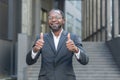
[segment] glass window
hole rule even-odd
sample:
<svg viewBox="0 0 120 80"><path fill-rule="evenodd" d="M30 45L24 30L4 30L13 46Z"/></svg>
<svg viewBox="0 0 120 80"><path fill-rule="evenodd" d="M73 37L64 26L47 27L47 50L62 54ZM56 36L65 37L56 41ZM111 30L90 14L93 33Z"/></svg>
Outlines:
<svg viewBox="0 0 120 80"><path fill-rule="evenodd" d="M43 21L46 22L47 20L47 12L43 12Z"/></svg>
<svg viewBox="0 0 120 80"><path fill-rule="evenodd" d="M66 17L67 16L66 20L67 18L67 28L68 32L72 32L73 30L73 16L71 14L67 13Z"/></svg>
<svg viewBox="0 0 120 80"><path fill-rule="evenodd" d="M81 10L81 0L80 1L76 1L76 8L79 10Z"/></svg>
<svg viewBox="0 0 120 80"><path fill-rule="evenodd" d="M74 1L72 0L66 0L68 1L72 4L74 4Z"/></svg>
<svg viewBox="0 0 120 80"><path fill-rule="evenodd" d="M43 9L41 9L41 31L44 33L48 31L47 24L47 11Z"/></svg>
<svg viewBox="0 0 120 80"><path fill-rule="evenodd" d="M81 21L78 19L77 18L75 23L76 23L75 31L77 35L81 37L82 35L82 34Z"/></svg>

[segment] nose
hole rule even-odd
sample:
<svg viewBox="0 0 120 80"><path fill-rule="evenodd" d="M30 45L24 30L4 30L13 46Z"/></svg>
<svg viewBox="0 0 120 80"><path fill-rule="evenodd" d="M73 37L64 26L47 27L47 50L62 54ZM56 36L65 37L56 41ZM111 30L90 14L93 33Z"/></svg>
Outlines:
<svg viewBox="0 0 120 80"><path fill-rule="evenodd" d="M53 16L52 21L55 21L58 20L54 17Z"/></svg>

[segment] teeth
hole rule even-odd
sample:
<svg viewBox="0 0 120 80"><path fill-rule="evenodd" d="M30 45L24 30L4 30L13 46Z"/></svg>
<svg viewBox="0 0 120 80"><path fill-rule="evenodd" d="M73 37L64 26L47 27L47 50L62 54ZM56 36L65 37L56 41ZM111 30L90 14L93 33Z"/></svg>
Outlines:
<svg viewBox="0 0 120 80"><path fill-rule="evenodd" d="M54 26L59 26L56 24L51 24Z"/></svg>

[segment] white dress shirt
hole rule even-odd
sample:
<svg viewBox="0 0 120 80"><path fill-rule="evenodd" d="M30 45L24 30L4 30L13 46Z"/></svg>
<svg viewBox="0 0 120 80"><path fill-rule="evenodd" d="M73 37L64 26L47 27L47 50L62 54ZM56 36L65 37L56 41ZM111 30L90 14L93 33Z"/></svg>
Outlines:
<svg viewBox="0 0 120 80"><path fill-rule="evenodd" d="M54 42L56 50L57 50L58 45L62 31L64 30L62 28L62 30L59 35L60 36L55 36L53 32L52 31ZM33 60L37 54L37 51L35 54L32 49L32 56L31 54L32 58ZM78 60L80 56L80 55L80 48L78 53L74 53L76 56Z"/></svg>

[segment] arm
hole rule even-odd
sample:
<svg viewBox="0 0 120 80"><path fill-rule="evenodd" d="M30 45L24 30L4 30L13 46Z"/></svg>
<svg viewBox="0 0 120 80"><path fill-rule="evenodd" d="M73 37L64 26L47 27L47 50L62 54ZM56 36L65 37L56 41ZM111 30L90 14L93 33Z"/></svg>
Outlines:
<svg viewBox="0 0 120 80"><path fill-rule="evenodd" d="M75 35L73 35L71 36L69 32L67 36L68 40L66 42L66 46L68 49L69 50L73 52L76 56L77 60L82 64L84 65L88 63L89 62L89 58L86 53L84 49L82 48L81 39Z"/></svg>
<svg viewBox="0 0 120 80"><path fill-rule="evenodd" d="M79 58L76 58L81 64L86 65L89 61L89 57L88 56L82 47L80 49L80 53Z"/></svg>
<svg viewBox="0 0 120 80"><path fill-rule="evenodd" d="M89 58L86 52L83 48L81 43L81 39L79 37L75 36L74 37L74 42L77 48L79 48L80 52L79 55L79 59L77 56L76 58L81 64L85 65L89 62ZM76 54L77 54L77 53L76 52Z"/></svg>
<svg viewBox="0 0 120 80"><path fill-rule="evenodd" d="M41 52L36 53L36 55L34 59L32 57L32 50L30 50L27 54L26 58L26 62L28 65L32 65L32 64L36 63L36 62L39 57Z"/></svg>
<svg viewBox="0 0 120 80"><path fill-rule="evenodd" d="M26 57L26 62L28 65L31 65L34 64L37 60L38 59L41 52L41 50L44 44L44 40L43 40L43 34L41 33L40 37L38 36L33 46L32 50L29 51ZM34 55L35 55L35 56ZM33 56L34 56L34 57Z"/></svg>

